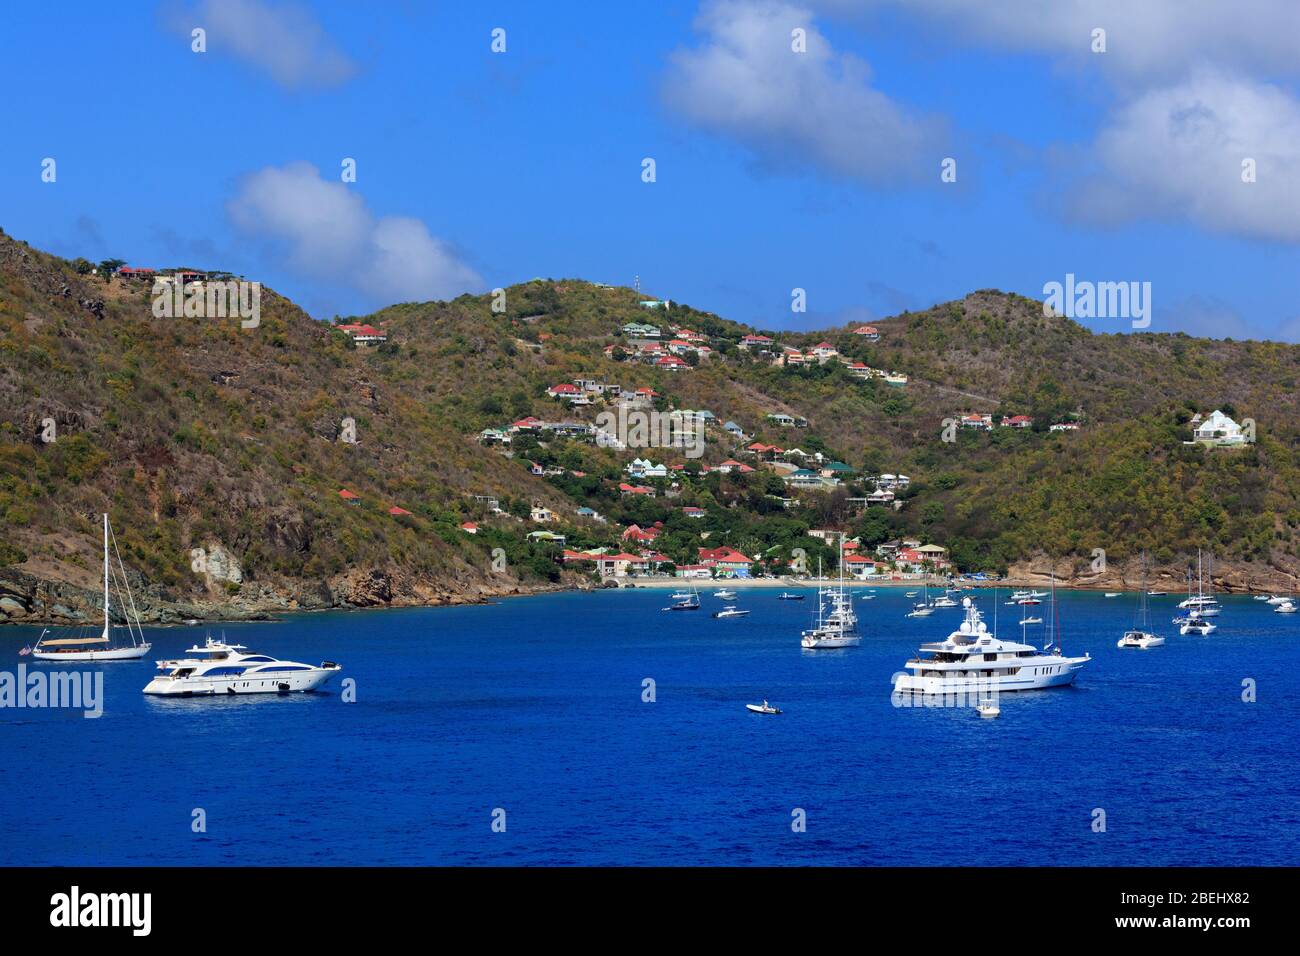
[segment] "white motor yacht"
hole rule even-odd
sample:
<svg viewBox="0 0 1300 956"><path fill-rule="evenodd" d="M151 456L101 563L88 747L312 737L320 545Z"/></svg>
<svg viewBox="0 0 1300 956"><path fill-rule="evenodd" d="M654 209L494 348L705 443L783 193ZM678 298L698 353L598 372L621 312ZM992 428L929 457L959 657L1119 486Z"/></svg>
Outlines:
<svg viewBox="0 0 1300 956"><path fill-rule="evenodd" d="M977 693L1038 689L1068 685L1091 659L1089 654L1078 657L1064 656L1058 642L1050 654L1031 645L1002 640L989 630L973 601L968 597L963 599L965 617L960 627L945 640L921 645L918 656L908 661L905 666L909 672L898 675L894 682L895 692L928 694Z"/></svg>
<svg viewBox="0 0 1300 956"><path fill-rule="evenodd" d="M1290 600L1286 600L1273 607L1275 613L1281 613L1285 614L1290 613L1295 613L1298 609L1296 604Z"/></svg>
<svg viewBox="0 0 1300 956"><path fill-rule="evenodd" d="M160 673L142 689L145 694L168 696L203 696L266 693L308 692L319 689L342 668L339 664L327 661L317 666L290 661L282 661L266 655L248 652L244 645L230 644L207 637L205 645L192 647L186 652L190 656L182 659L157 661Z"/></svg>
<svg viewBox="0 0 1300 956"><path fill-rule="evenodd" d="M737 593L733 590L724 587L721 589L713 593L713 597L725 600L733 600L737 597Z"/></svg>

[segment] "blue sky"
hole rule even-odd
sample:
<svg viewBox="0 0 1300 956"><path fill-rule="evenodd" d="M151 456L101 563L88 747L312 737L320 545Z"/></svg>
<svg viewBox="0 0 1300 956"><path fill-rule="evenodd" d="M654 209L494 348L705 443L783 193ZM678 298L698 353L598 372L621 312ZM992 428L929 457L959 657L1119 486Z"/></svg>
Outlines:
<svg viewBox="0 0 1300 956"><path fill-rule="evenodd" d="M1300 341L1300 6L1284 0L1247 0L1189 12L1173 0L984 4L966 0L781 0L592 4L287 4L270 0L201 0L195 3L30 5L9 10L0 50L14 85L0 137L0 225L12 235L62 255L229 269L266 282L322 318L553 275L629 285L638 274L646 291L768 328L815 327L921 308L990 286L1041 298L1047 281L1150 281L1154 330ZM1126 331L1127 318L1090 320L1099 331ZM793 288L807 290L808 313L790 312ZM943 158L957 159L957 182L940 182ZM339 181L344 157L357 160L356 183ZM191 51L192 27L206 29L207 52ZM41 161L55 158L57 181L41 182ZM1257 181L1241 182L1240 162L1255 159ZM506 52L492 53L492 29L505 29ZM1106 29L1106 52L1092 52L1094 27ZM643 158L655 159L656 182L642 182ZM791 50L794 28L805 30L806 52Z"/></svg>

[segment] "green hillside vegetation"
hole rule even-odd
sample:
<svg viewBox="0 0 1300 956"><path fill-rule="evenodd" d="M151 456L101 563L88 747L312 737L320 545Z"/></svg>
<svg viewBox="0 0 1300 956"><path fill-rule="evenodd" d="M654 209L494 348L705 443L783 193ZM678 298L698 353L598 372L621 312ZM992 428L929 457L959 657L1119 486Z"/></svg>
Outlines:
<svg viewBox="0 0 1300 956"><path fill-rule="evenodd" d="M383 327L389 342L369 349L265 289L260 328L243 330L236 319L154 319L148 283L105 279L0 234L0 564L71 580L95 567L96 514L108 509L128 563L165 600L269 590L301 596L363 568L393 575L396 598L419 598L417 582L492 582L492 548L506 551L509 580L532 586L562 580L555 544L527 542L529 507L550 507L569 548L618 547L624 525L664 523L654 547L677 563L693 563L699 546L731 545L775 571L799 548L833 566L834 554L808 530L835 527L860 536L864 549L905 534L946 545L960 570L1000 570L1041 555L1085 566L1095 547L1122 562L1144 549L1177 574L1200 546L1248 576L1298 566L1297 383L1300 349L1282 344L1194 339L1181 334L1094 334L1020 296L985 290L954 302L876 322L882 340L868 343L848 329L768 335L800 348L829 340L845 357L910 377L905 388L854 378L837 362L802 368L778 368L735 345L751 328L675 302L668 311L640 307L644 293L574 280L535 280L506 289L504 312L493 311L493 295L397 305L352 320ZM792 493L774 472L699 475L698 467L741 456L743 444L712 428L704 457L692 462L677 449L613 450L550 436L516 441L512 456L479 444L478 432L531 414L548 421L593 421L601 406L577 410L546 396L548 386L584 376L660 393L656 408L707 409L760 442L820 452L852 465L857 475L836 490ZM716 354L678 373L603 354L628 322L670 323L706 334ZM1243 449L1188 447L1190 416L1215 409L1255 421L1259 441ZM650 479L656 498L620 496L623 465L635 454L687 467L669 479ZM216 588L191 569L191 549L215 544L237 556L245 581ZM970 411L1034 416L1031 430L957 431L955 442L941 441L945 420ZM884 471L913 476L899 510L850 504L872 488L861 477ZM775 427L765 417L775 411L807 418L807 429ZM1048 425L1069 418L1083 423L1078 433L1049 433ZM563 470L546 479L528 473L528 461ZM46 417L57 422L57 442L39 440ZM344 418L355 420L358 443L341 441ZM576 517L584 504L606 516L606 524ZM491 515L477 495L497 497L504 515ZM702 520L683 517L684 504L705 508ZM361 496L356 505L339 498L342 487ZM479 522L477 536L460 530L465 520Z"/></svg>

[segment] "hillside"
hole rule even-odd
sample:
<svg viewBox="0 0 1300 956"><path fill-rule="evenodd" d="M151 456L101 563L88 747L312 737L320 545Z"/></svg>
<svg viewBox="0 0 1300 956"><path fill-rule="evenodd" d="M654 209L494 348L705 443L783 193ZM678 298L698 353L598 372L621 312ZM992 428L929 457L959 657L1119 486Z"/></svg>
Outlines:
<svg viewBox="0 0 1300 956"><path fill-rule="evenodd" d="M623 526L663 524L654 549L677 564L693 561L699 547L723 544L782 567L795 547L832 559L810 528L847 529L867 548L903 534L943 544L959 569L1010 570L1026 577L1050 567L1076 581L1133 580L1134 558L1144 547L1175 586L1198 546L1214 551L1219 586L1291 587L1300 564L1296 413L1300 347L1161 334L1097 335L1067 320L1044 317L1040 303L992 291L876 323L877 343L844 330L768 336L804 350L828 342L845 361L782 367L737 344L752 329L674 302L666 310L641 307L642 293L574 280L536 280L505 289L504 306L491 295L393 307L347 321L380 327L388 342L368 348L264 289L260 327L242 330L236 319L154 318L148 281L93 276L0 233L0 620L73 619L93 608L99 566L97 513L108 509L146 617L258 616L287 608L440 603L592 581L588 574L560 568L555 545L528 539L530 507L550 509L569 549L619 548ZM655 390L654 409L704 409L745 429L744 443L713 427L702 460L688 460L679 449L646 449L656 461L686 468L646 482L656 497L620 493L623 465L636 455L543 433L518 435L511 455L479 443L479 432L533 415L547 421L593 422L605 405L571 408L545 391L579 377ZM750 456L751 474L714 470L754 440L836 458L856 471L837 487L792 493L778 474ZM713 350L676 371L604 352L635 321L690 328ZM1258 441L1238 449L1187 445L1190 418L1216 408L1256 423ZM967 412L1033 416L1030 429L958 430L944 442L944 421ZM854 505L881 471L913 478L892 508ZM853 375L849 361L907 375L905 387ZM1099 578L1087 572L1094 548L1105 548L1112 570ZM805 417L808 428L778 427L768 413ZM1078 420L1078 432L1049 432L1050 423ZM55 420L56 440L41 440L45 420ZM577 516L580 505L596 509L605 522ZM702 517L683 517L682 506L701 507Z"/></svg>

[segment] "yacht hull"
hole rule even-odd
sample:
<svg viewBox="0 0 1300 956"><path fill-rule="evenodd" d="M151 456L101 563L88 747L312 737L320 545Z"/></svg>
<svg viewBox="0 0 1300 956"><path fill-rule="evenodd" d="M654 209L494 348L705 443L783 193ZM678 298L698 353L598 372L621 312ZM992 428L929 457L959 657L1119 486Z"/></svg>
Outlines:
<svg viewBox="0 0 1300 956"><path fill-rule="evenodd" d="M165 696L211 696L241 694L307 692L317 690L330 680L341 668L315 668L278 674L256 674L228 676L172 678L167 676L159 676L150 681L142 691L146 694Z"/></svg>
<svg viewBox="0 0 1300 956"><path fill-rule="evenodd" d="M829 649L859 646L861 642L860 636L848 636L829 638L803 639L800 645L805 649Z"/></svg>
<svg viewBox="0 0 1300 956"><path fill-rule="evenodd" d="M143 658L151 650L151 643L132 647L98 650L77 650L61 652L33 650L30 656L36 661L57 662L90 662L136 660Z"/></svg>
<svg viewBox="0 0 1300 956"><path fill-rule="evenodd" d="M1066 686L1072 683L1089 658L1062 658L1042 665L1026 665L1025 670L1038 669L1039 673L977 677L955 676L933 676L910 673L899 675L894 682L895 693L909 693L927 695L988 693L994 691L998 693Z"/></svg>

